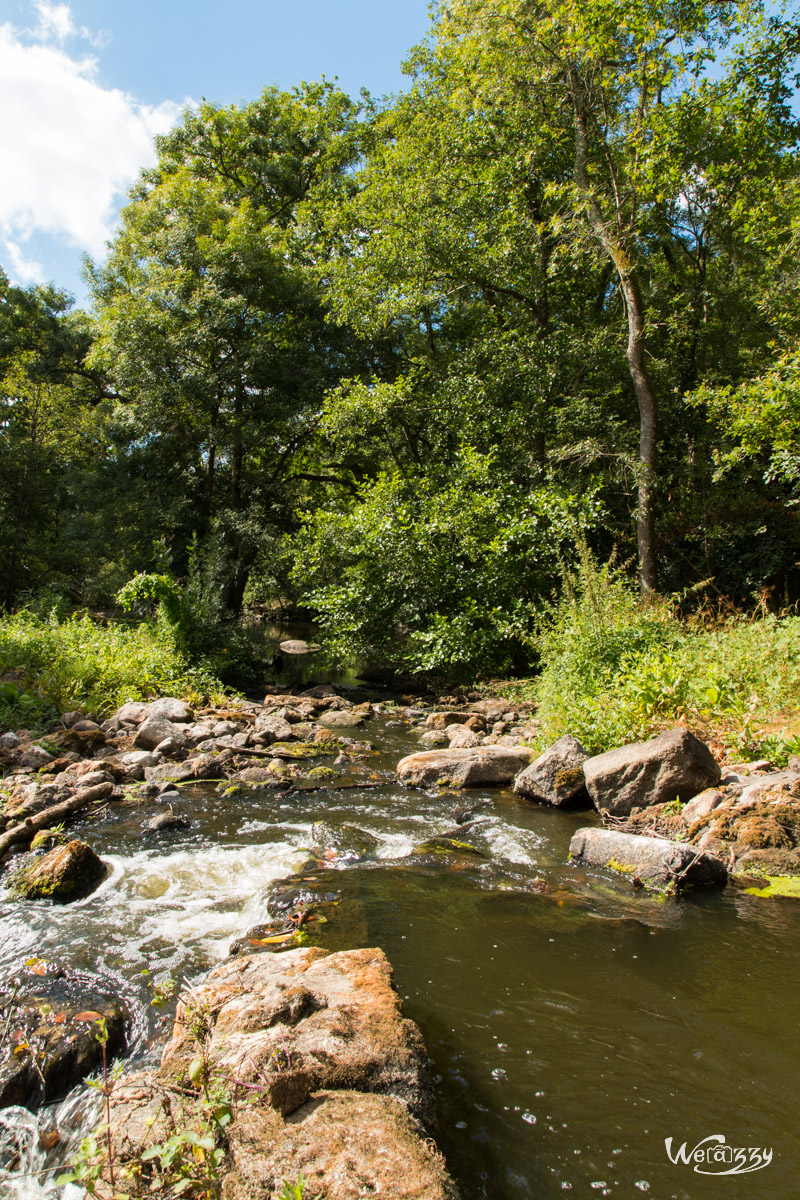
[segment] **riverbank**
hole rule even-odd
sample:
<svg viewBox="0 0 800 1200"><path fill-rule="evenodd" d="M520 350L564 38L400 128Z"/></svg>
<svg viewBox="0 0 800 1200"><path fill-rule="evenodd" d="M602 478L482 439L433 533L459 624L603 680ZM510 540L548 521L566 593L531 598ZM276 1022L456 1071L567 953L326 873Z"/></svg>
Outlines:
<svg viewBox="0 0 800 1200"><path fill-rule="evenodd" d="M404 995L421 1022L440 1077L435 1089L442 1112L436 1138L467 1197L549 1194L524 1167L514 1146L522 1122L531 1163L558 1165L561 1152L541 1144L544 1103L533 1096L552 1050L554 1066L574 1032L550 1030L548 1048L539 1041L554 993L582 991L577 946L598 971L596 938L612 953L630 955L631 939L666 936L675 963L695 944L694 927L713 919L749 947L748 922L772 928L776 902L735 887L669 900L608 860L598 865L569 863L569 845L582 828L603 828L595 807L554 807L510 788L520 764L495 782L424 777L419 788L397 787L398 768L408 758L447 765L514 752L535 733L536 714L487 697L452 709L396 704L318 686L308 695L269 694L264 702L196 712L180 700L120 711L107 729L77 728L83 720L69 714L63 738L91 736L98 743L87 758L60 745L61 754L38 768L18 766L33 741L21 739L5 785L29 806L54 797L47 789L109 788L112 793L68 831L90 842L111 872L87 898L61 906L6 897L0 905L10 941L0 966L7 980L34 949L43 960L116 973L118 994L128 1003L127 1061L134 1070L160 1050L171 1024L171 1000L154 1011L149 1000L168 993L167 979L199 979L233 948L241 956L306 945L336 952L379 946L391 956ZM489 1039L467 1018L462 1067L451 1076L445 1026L458 1029L475 987ZM475 1055L486 1064L489 1090L481 1083L464 1109L456 1075L473 1078ZM536 1050L526 1041L525 992L538 995ZM490 1146L467 1148L461 1128L467 1113L467 1129L492 1128ZM716 784L734 802L746 786L727 769ZM564 1162L554 1180L594 1182ZM526 1185L507 1181L497 1155L507 1156ZM661 971L641 944L633 955L647 959L651 983ZM62 1162L76 1151L67 1129L60 1149ZM145 967L158 990L150 997L140 974ZM547 961L547 979L537 979L535 962ZM586 1038L597 1036L597 1016L586 1024ZM642 1019L627 1013L626 1037ZM555 982L571 962L576 977ZM589 1121L598 1145L609 1137ZM647 1150L654 1177L663 1170ZM629 1184L650 1176L623 1174ZM165 733L154 747L140 744ZM288 918L304 913L299 928ZM468 1163L483 1161L477 1176Z"/></svg>

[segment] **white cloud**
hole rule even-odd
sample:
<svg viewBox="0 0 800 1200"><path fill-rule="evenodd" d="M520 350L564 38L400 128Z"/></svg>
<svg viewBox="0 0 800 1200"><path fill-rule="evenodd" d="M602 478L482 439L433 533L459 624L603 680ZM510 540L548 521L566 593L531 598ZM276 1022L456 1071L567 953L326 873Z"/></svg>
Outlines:
<svg viewBox="0 0 800 1200"><path fill-rule="evenodd" d="M68 53L63 42L77 33L68 4L36 3L40 22L34 30L20 31L8 23L0 25L0 110L5 115L0 127L0 231L12 257L15 252L22 269L31 272L36 264L26 260L19 244L38 233L47 233L99 257L113 231L119 201L142 167L154 161L153 135L165 132L174 124L182 106L168 101L156 106L142 105L126 92L102 86L97 77L97 61L93 56Z"/></svg>
<svg viewBox="0 0 800 1200"><path fill-rule="evenodd" d="M34 6L38 14L38 24L31 32L33 37L42 41L56 40L60 45L70 36L77 32L69 5L48 3L44 0L40 0Z"/></svg>
<svg viewBox="0 0 800 1200"><path fill-rule="evenodd" d="M7 239L4 246L9 266L8 274L12 283L23 285L30 283L37 283L44 281L44 271L42 265L38 262L25 256L18 244Z"/></svg>

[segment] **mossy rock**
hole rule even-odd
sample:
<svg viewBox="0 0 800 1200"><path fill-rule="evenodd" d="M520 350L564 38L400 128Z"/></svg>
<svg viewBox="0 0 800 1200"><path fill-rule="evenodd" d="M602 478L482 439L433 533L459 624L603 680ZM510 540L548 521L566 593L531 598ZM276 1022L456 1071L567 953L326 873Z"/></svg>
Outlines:
<svg viewBox="0 0 800 1200"><path fill-rule="evenodd" d="M413 856L424 856L433 855L443 857L467 857L479 860L486 860L487 856L482 852L470 844L454 838L446 837L434 837L423 842L412 851Z"/></svg>
<svg viewBox="0 0 800 1200"><path fill-rule="evenodd" d="M769 885L763 888L753 887L744 890L749 894L764 897L771 897L780 896L800 899L800 877L794 876L766 876Z"/></svg>
<svg viewBox="0 0 800 1200"><path fill-rule="evenodd" d="M75 839L63 845L57 846L46 854L19 870L11 880L10 886L13 893L23 899L34 900L47 899L55 903L68 903L85 897L95 890L107 875L108 868L91 847Z"/></svg>
<svg viewBox="0 0 800 1200"><path fill-rule="evenodd" d="M329 780L338 778L338 773L332 768L325 766L319 766L311 769L308 773L307 778L311 780Z"/></svg>
<svg viewBox="0 0 800 1200"><path fill-rule="evenodd" d="M274 757L292 760L308 759L337 753L338 744L297 742L292 743L282 742L276 742L269 747L269 753Z"/></svg>
<svg viewBox="0 0 800 1200"><path fill-rule="evenodd" d="M69 839L62 831L43 829L36 833L30 845L31 851L35 853L39 851L47 850L60 845L65 845Z"/></svg>

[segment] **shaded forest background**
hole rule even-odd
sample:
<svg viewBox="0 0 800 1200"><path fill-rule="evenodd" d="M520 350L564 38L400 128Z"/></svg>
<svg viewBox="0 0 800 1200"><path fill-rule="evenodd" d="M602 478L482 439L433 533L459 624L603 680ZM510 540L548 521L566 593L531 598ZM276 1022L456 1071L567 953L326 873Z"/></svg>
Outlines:
<svg viewBox="0 0 800 1200"><path fill-rule="evenodd" d="M122 601L141 614L156 604L190 658L230 652L233 676L247 669L236 623L244 610L294 602L318 617L329 655L460 677L530 671L540 650L542 621L564 597L564 580L610 559L647 597L669 595L682 611L784 610L800 597L800 343L797 16L755 4L622 0L452 0L433 10L430 36L407 59L408 90L397 98L353 100L328 81L266 92L242 108L203 104L158 142L158 161L133 187L105 264L87 263L92 309L83 313L55 286L19 288L0 273L0 596L6 610L111 610Z"/></svg>

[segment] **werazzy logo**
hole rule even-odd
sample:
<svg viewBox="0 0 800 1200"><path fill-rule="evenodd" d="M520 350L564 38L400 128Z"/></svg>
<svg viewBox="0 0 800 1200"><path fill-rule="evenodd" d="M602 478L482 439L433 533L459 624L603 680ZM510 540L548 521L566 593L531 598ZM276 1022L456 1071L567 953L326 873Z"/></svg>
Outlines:
<svg viewBox="0 0 800 1200"><path fill-rule="evenodd" d="M708 1175L729 1175L749 1173L763 1168L771 1164L773 1152L771 1148L753 1147L735 1147L727 1144L725 1135L720 1134L712 1134L702 1140L692 1149L687 1149L686 1141L672 1153L673 1137L665 1138L665 1145L668 1157L673 1164L691 1165L696 1173Z"/></svg>

